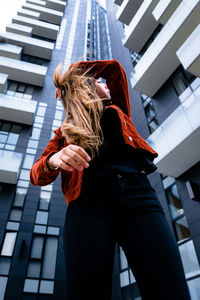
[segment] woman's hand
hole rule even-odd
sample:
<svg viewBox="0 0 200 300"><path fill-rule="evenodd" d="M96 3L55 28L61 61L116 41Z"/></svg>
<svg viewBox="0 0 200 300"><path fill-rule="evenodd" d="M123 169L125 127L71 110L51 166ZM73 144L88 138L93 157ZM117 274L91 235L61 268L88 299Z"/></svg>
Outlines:
<svg viewBox="0 0 200 300"><path fill-rule="evenodd" d="M73 171L73 167L80 171L82 171L85 166L85 168L89 167L88 161L92 160L91 159L84 149L82 147L72 144L69 145L53 155L49 158L48 163L50 167L54 168L59 167L67 171Z"/></svg>

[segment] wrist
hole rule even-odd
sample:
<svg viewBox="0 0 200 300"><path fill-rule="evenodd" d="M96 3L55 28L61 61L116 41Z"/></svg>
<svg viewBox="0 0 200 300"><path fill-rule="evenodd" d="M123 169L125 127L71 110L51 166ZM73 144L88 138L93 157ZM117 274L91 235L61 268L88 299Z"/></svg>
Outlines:
<svg viewBox="0 0 200 300"><path fill-rule="evenodd" d="M46 161L47 165L48 166L50 170L56 170L60 167L56 166L53 166L51 162L50 161L51 157L56 153L52 153L52 155L48 157Z"/></svg>

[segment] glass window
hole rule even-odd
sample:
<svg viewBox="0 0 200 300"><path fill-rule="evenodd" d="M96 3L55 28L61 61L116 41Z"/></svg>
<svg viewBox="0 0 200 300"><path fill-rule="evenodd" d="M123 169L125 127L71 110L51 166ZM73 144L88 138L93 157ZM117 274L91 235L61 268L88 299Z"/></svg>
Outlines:
<svg viewBox="0 0 200 300"><path fill-rule="evenodd" d="M47 237L46 242L44 255L42 273L42 278L46 278L53 279L55 275L55 271L57 254L58 242L58 238L56 237ZM51 264L48 262L51 261Z"/></svg>
<svg viewBox="0 0 200 300"><path fill-rule="evenodd" d="M185 242L185 243L179 246L179 249L182 260L183 265L186 276L186 278L200 274L200 268L196 253L193 242L191 239L189 242Z"/></svg>
<svg viewBox="0 0 200 300"><path fill-rule="evenodd" d="M191 237L189 228L186 217L185 216L175 221L174 224L176 236L176 239L179 241L186 239Z"/></svg>
<svg viewBox="0 0 200 300"><path fill-rule="evenodd" d="M30 178L30 171L28 170L24 170L22 169L20 173L20 174L19 178L23 180L29 180Z"/></svg>
<svg viewBox="0 0 200 300"><path fill-rule="evenodd" d="M124 252L122 248L120 246L120 256L121 270L128 268L128 263Z"/></svg>
<svg viewBox="0 0 200 300"><path fill-rule="evenodd" d="M31 254L30 257L33 258L41 259L42 255L42 251L44 242L44 238L40 236L34 236L31 250Z"/></svg>
<svg viewBox="0 0 200 300"><path fill-rule="evenodd" d="M190 295L192 300L199 300L200 298L200 277L196 278L192 280L189 280L188 282L189 292L190 290Z"/></svg>
<svg viewBox="0 0 200 300"><path fill-rule="evenodd" d="M28 265L27 273L27 277L37 278L41 277L40 276L41 263L38 261L30 261Z"/></svg>
<svg viewBox="0 0 200 300"><path fill-rule="evenodd" d="M24 290L24 292L36 293L38 292L39 280L29 279L25 279Z"/></svg>
<svg viewBox="0 0 200 300"><path fill-rule="evenodd" d="M37 149L38 147L38 141L33 140L29 140L28 145L28 147Z"/></svg>
<svg viewBox="0 0 200 300"><path fill-rule="evenodd" d="M48 226L47 234L55 235L59 235L59 227L52 227Z"/></svg>
<svg viewBox="0 0 200 300"><path fill-rule="evenodd" d="M6 143L7 137L9 137L5 134L0 134L0 142L2 143Z"/></svg>
<svg viewBox="0 0 200 300"><path fill-rule="evenodd" d="M48 210L49 209L49 205L50 201L49 199L40 198L39 207L40 210Z"/></svg>
<svg viewBox="0 0 200 300"><path fill-rule="evenodd" d="M39 106L37 111L37 115L40 116L45 116L46 108L44 107Z"/></svg>
<svg viewBox="0 0 200 300"><path fill-rule="evenodd" d="M41 185L41 190L50 191L52 191L53 187L53 184L48 184L50 185L42 186Z"/></svg>
<svg viewBox="0 0 200 300"><path fill-rule="evenodd" d="M45 234L46 232L46 226L40 225L35 225L34 228L34 232L37 233Z"/></svg>
<svg viewBox="0 0 200 300"><path fill-rule="evenodd" d="M41 123L41 125L44 121L44 117L36 116L34 121L38 123Z"/></svg>
<svg viewBox="0 0 200 300"><path fill-rule="evenodd" d="M129 285L129 277L128 270L125 271L120 273L120 281L121 287L128 285Z"/></svg>
<svg viewBox="0 0 200 300"><path fill-rule="evenodd" d="M59 120L63 120L62 119L63 112L61 111L56 110L55 117L55 119Z"/></svg>
<svg viewBox="0 0 200 300"><path fill-rule="evenodd" d="M4 277L0 276L0 288L1 286L0 291L0 299L4 299L5 292L7 284L8 277Z"/></svg>
<svg viewBox="0 0 200 300"><path fill-rule="evenodd" d="M35 154L36 154L37 150L36 152L36 149L27 148L26 151L26 153Z"/></svg>
<svg viewBox="0 0 200 300"><path fill-rule="evenodd" d="M6 228L8 230L14 230L18 231L19 229L19 225L21 225L17 222L9 222L8 220Z"/></svg>
<svg viewBox="0 0 200 300"><path fill-rule="evenodd" d="M13 210L12 208L9 216L9 220L14 221L20 221L22 216L22 210L18 208L13 208Z"/></svg>
<svg viewBox="0 0 200 300"><path fill-rule="evenodd" d="M35 223L40 224L47 224L48 216L48 212L41 211L37 211L36 218L36 219Z"/></svg>
<svg viewBox="0 0 200 300"><path fill-rule="evenodd" d="M11 129L12 134L13 133L20 134L21 132L21 126L17 125L13 125Z"/></svg>
<svg viewBox="0 0 200 300"><path fill-rule="evenodd" d="M23 164L23 168L30 169L31 169L32 165L33 165L35 156L33 155L26 154L25 157Z"/></svg>
<svg viewBox="0 0 200 300"><path fill-rule="evenodd" d="M178 185L174 184L167 189L166 190L166 195L168 200L170 212L173 219L178 216L182 215L184 213L181 201L178 193L177 186Z"/></svg>
<svg viewBox="0 0 200 300"><path fill-rule="evenodd" d="M35 128L33 126L32 131L32 133L31 138L34 139L39 140L40 135L41 131L41 129Z"/></svg>
<svg viewBox="0 0 200 300"><path fill-rule="evenodd" d="M40 284L40 288L39 292L42 293L49 294L53 294L54 288L54 283L53 281L41 280Z"/></svg>
<svg viewBox="0 0 200 300"><path fill-rule="evenodd" d="M3 246L2 248L1 255L10 256L12 256L16 240L17 234L17 232L7 232L5 236Z"/></svg>
<svg viewBox="0 0 200 300"><path fill-rule="evenodd" d="M29 184L29 181L19 180L18 180L17 184L18 186L28 188Z"/></svg>
<svg viewBox="0 0 200 300"><path fill-rule="evenodd" d="M0 257L0 275L8 275L9 273L11 263L11 259L7 257Z"/></svg>

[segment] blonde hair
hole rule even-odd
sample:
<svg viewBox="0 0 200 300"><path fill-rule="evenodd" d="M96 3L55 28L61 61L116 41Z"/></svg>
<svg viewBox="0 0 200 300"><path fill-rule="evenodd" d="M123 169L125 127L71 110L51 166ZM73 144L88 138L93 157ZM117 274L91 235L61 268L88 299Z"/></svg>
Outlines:
<svg viewBox="0 0 200 300"><path fill-rule="evenodd" d="M62 135L67 139L67 143L77 145L85 149L91 157L93 159L96 154L99 154L99 147L103 142L104 138L100 123L104 108L103 103L103 99L99 97L95 83L95 79L88 75L90 68L86 71L77 64L76 62L75 64L71 65L69 69L62 73L62 64L60 64L55 68L53 79L55 86L60 89L62 93L61 100L64 107L66 116L61 126Z"/></svg>

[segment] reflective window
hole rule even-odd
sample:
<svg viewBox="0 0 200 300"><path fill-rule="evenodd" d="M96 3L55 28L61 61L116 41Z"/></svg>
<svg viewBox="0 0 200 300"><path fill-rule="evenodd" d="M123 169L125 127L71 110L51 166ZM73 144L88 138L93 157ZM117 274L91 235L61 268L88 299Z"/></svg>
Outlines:
<svg viewBox="0 0 200 300"><path fill-rule="evenodd" d="M37 211L36 218L36 219L35 223L40 224L47 224L48 216L48 212L41 211Z"/></svg>
<svg viewBox="0 0 200 300"><path fill-rule="evenodd" d="M32 165L33 165L35 156L33 155L26 154L24 160L23 164L23 168L27 169L31 169Z"/></svg>
<svg viewBox="0 0 200 300"><path fill-rule="evenodd" d="M120 283L121 287L128 285L129 285L129 275L128 270L125 271L120 273Z"/></svg>
<svg viewBox="0 0 200 300"><path fill-rule="evenodd" d="M40 236L34 236L33 239L31 251L31 253L30 257L33 258L41 259L42 255L42 251L44 242L44 238Z"/></svg>
<svg viewBox="0 0 200 300"><path fill-rule="evenodd" d="M7 257L0 257L0 275L8 275L9 273L11 263L11 259Z"/></svg>
<svg viewBox="0 0 200 300"><path fill-rule="evenodd" d="M128 263L124 252L122 248L120 246L120 260L121 270L128 268Z"/></svg>
<svg viewBox="0 0 200 300"><path fill-rule="evenodd" d="M19 208L13 208L13 210L12 208L9 216L9 220L14 221L20 221L22 216L22 210Z"/></svg>
<svg viewBox="0 0 200 300"><path fill-rule="evenodd" d="M16 240L17 234L17 232L7 232L5 236L2 249L1 254L2 255L8 256L12 256Z"/></svg>
<svg viewBox="0 0 200 300"><path fill-rule="evenodd" d="M177 241L180 241L191 237L190 231L189 228L186 217L185 216L181 218L175 221L174 220L174 224L176 236Z"/></svg>
<svg viewBox="0 0 200 300"><path fill-rule="evenodd" d="M32 131L32 133L31 138L37 140L39 140L41 131L41 129L35 128L33 126Z"/></svg>
<svg viewBox="0 0 200 300"><path fill-rule="evenodd" d="M42 273L42 278L46 278L53 279L55 275L55 271L57 254L58 242L58 238L56 237L47 237L46 242L44 254L43 264ZM51 261L51 263L48 262Z"/></svg>
<svg viewBox="0 0 200 300"><path fill-rule="evenodd" d="M28 265L27 273L27 277L39 278L40 276L41 262L37 261L30 261Z"/></svg>
<svg viewBox="0 0 200 300"><path fill-rule="evenodd" d="M46 108L44 107L38 106L37 115L40 116L45 116Z"/></svg>
<svg viewBox="0 0 200 300"><path fill-rule="evenodd" d="M0 276L0 288L1 286L0 291L0 299L4 299L5 292L7 284L8 277L4 277Z"/></svg>
<svg viewBox="0 0 200 300"><path fill-rule="evenodd" d="M192 240L188 241L190 242L185 242L185 243L179 246L179 249L182 260L183 265L186 276L186 278L200 274L200 268L194 245Z"/></svg>
<svg viewBox="0 0 200 300"><path fill-rule="evenodd" d="M54 283L53 281L41 280L40 284L40 288L39 292L42 293L49 294L53 294L54 288Z"/></svg>
<svg viewBox="0 0 200 300"><path fill-rule="evenodd" d="M63 112L61 111L56 110L55 117L54 118L58 120L62 120L62 118Z"/></svg>
<svg viewBox="0 0 200 300"><path fill-rule="evenodd" d="M24 290L24 292L36 293L38 292L39 280L29 279L25 279Z"/></svg>
<svg viewBox="0 0 200 300"><path fill-rule="evenodd" d="M30 180L30 171L28 170L24 170L22 169L20 173L20 174L19 178L23 180Z"/></svg>
<svg viewBox="0 0 200 300"><path fill-rule="evenodd" d="M8 230L13 230L18 231L19 229L19 227L20 223L16 222L9 222L8 220L6 228Z"/></svg>
<svg viewBox="0 0 200 300"><path fill-rule="evenodd" d="M46 232L46 226L40 225L35 225L34 228L34 232L36 233L45 234Z"/></svg>
<svg viewBox="0 0 200 300"><path fill-rule="evenodd" d="M59 227L52 227L48 226L47 234L55 235L59 235Z"/></svg>
<svg viewBox="0 0 200 300"><path fill-rule="evenodd" d="M200 277L196 278L192 280L189 280L188 282L189 292L190 290L190 295L192 300L199 300L200 298Z"/></svg>
<svg viewBox="0 0 200 300"><path fill-rule="evenodd" d="M33 140L29 140L28 145L28 147L37 149L38 147L38 141Z"/></svg>
<svg viewBox="0 0 200 300"><path fill-rule="evenodd" d="M170 212L173 219L178 216L182 215L184 212L180 198L177 188L177 186L178 185L174 184L167 189L166 190L166 194L168 201Z"/></svg>

